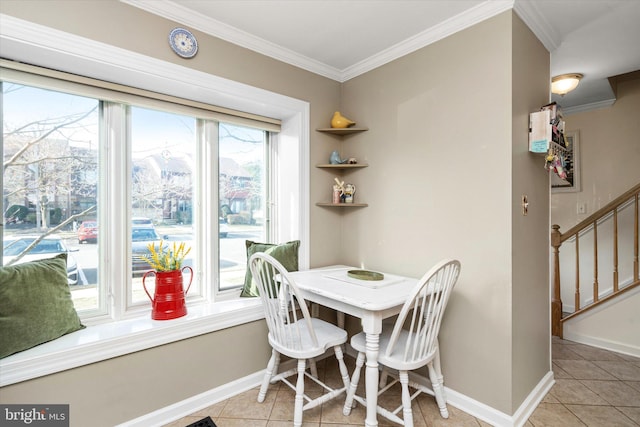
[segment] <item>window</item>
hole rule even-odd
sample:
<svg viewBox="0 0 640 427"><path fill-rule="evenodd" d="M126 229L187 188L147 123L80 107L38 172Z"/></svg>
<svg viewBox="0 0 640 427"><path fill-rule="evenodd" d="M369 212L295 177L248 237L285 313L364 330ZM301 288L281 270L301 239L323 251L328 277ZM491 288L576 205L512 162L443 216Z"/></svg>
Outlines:
<svg viewBox="0 0 640 427"><path fill-rule="evenodd" d="M98 100L11 83L2 82L4 171L3 178L3 213L5 223L3 239L3 265L50 257L62 252L68 252L68 274L70 287L79 291L73 294L79 309L96 310L99 304L94 291L86 291L91 287L95 288L97 278L96 267L80 269L79 265L89 267L87 260L97 260L95 247L79 251L79 243L86 241L85 229L97 215L96 199L98 190ZM28 246L41 236L47 236L27 252Z"/></svg>
<svg viewBox="0 0 640 427"><path fill-rule="evenodd" d="M220 123L219 132L219 212L220 235L219 248L220 290L226 290L241 286L244 282L246 267L246 240L261 241L269 240L265 220L267 179L268 133L260 130Z"/></svg>
<svg viewBox="0 0 640 427"><path fill-rule="evenodd" d="M61 252L69 253L69 281L75 306L84 320L120 318L150 307L147 291L153 296L154 276L143 276L151 268L144 259L150 245L184 243L191 249L184 264L192 268L193 278L185 271L185 281L191 283L187 297L189 303L207 303L217 299L236 296L244 281L246 266L245 240L268 241L275 223L266 220L271 156L270 131L214 120L209 113L161 102L157 106L141 98L140 105L119 103L3 81L4 174L3 179L5 226L3 264L16 263ZM21 258L23 250L30 242L43 237L42 241Z"/></svg>
<svg viewBox="0 0 640 427"><path fill-rule="evenodd" d="M131 304L146 303L150 301L143 288L143 274L151 268L143 257L149 254L148 245L152 243L158 246L160 240L169 245L183 242L191 249L184 264L198 270L193 261L198 259L198 245L194 243L193 213L196 180L196 168L195 161L197 153L196 118L184 115L138 107L130 107L132 180L130 184L132 225L131 258L132 280ZM203 295L200 280L193 280L187 296L191 297ZM145 283L152 293L154 281L152 275L149 279Z"/></svg>
<svg viewBox="0 0 640 427"><path fill-rule="evenodd" d="M308 102L197 71L184 66L141 55L6 16L0 31L5 57L16 61L1 59L0 80L11 74L7 69L31 72L28 63L36 64L49 70L62 69L74 75L100 79L107 76L111 82L141 87L158 94L186 97L195 104L203 103L282 120L281 132L270 137L278 142L271 147L274 177L269 186L274 189L267 203L273 220L281 226L273 229L271 240L281 242L299 238L302 242L300 249L300 268L309 268L309 121L310 107ZM58 344L60 340L34 348L27 357L0 360L0 386L6 385L163 344L256 320L261 317L262 310L248 299L233 299L219 303L189 307L189 319L166 322L150 322L148 314L129 320L90 327L67 337L78 334L78 338ZM30 81L11 75L12 81L28 85ZM120 177L111 174L111 185L117 185ZM115 260L123 254L114 253Z"/></svg>

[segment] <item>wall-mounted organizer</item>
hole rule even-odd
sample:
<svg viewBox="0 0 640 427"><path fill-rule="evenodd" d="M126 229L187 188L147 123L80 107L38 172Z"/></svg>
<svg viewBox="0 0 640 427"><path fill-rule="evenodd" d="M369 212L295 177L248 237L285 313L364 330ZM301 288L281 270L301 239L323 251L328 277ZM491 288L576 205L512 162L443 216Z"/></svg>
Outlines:
<svg viewBox="0 0 640 427"><path fill-rule="evenodd" d="M343 173L367 167L369 165L365 163L341 163L339 164L325 163L323 164L317 164L316 167L332 173L335 178L336 171L341 177ZM366 128L350 127L348 128L322 128L316 129L316 131L333 135L340 137L341 139L346 136L366 131L369 130ZM327 190L328 202L317 202L315 205L325 207L349 208L360 207L365 207L369 205L365 203L333 203L331 196L330 188L328 185ZM354 196L354 200L359 200L359 194ZM331 158L327 155L327 159Z"/></svg>
<svg viewBox="0 0 640 427"><path fill-rule="evenodd" d="M568 182L573 186L574 166L573 151L569 149L569 146L564 134L564 127L565 123L560 108L555 102L544 106L538 112L530 113L529 122L529 152L545 154L545 169L556 173L559 178Z"/></svg>
<svg viewBox="0 0 640 427"><path fill-rule="evenodd" d="M529 120L529 151L535 153L548 153L552 142L563 146L567 146L564 137L564 121L560 109L555 102L542 107L539 112L530 113Z"/></svg>

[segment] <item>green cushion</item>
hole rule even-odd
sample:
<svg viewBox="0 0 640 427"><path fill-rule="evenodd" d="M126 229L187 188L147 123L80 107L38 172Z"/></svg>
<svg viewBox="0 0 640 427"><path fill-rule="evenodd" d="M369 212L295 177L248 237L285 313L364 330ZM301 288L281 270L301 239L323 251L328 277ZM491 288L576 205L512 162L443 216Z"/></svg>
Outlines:
<svg viewBox="0 0 640 427"><path fill-rule="evenodd" d="M251 256L258 252L263 252L272 256L277 260L289 271L298 271L298 252L300 244L299 240L292 241L282 244L259 243L247 240L246 242L247 256L247 264L245 280L243 289L241 293L241 297L255 297L259 296L257 285L252 278L251 272L249 268L248 262Z"/></svg>
<svg viewBox="0 0 640 427"><path fill-rule="evenodd" d="M0 358L2 358L52 340L85 327L81 323L73 304L67 278L66 263L67 253L48 259L44 259L0 268Z"/></svg>

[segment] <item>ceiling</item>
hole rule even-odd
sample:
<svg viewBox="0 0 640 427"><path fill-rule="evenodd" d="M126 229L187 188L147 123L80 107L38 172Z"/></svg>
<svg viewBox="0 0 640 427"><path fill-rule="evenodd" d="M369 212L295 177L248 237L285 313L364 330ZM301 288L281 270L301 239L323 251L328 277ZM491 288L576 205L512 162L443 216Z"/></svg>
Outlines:
<svg viewBox="0 0 640 427"><path fill-rule="evenodd" d="M455 0L180 0L120 0L172 20L192 30L198 30L291 64L338 81L345 81L409 53L481 21L513 8L551 53L551 76L567 73L583 73L584 77L577 89L563 97L553 95L552 100L556 101L566 110L581 111L609 105L616 99L607 78L640 70L640 0Z"/></svg>

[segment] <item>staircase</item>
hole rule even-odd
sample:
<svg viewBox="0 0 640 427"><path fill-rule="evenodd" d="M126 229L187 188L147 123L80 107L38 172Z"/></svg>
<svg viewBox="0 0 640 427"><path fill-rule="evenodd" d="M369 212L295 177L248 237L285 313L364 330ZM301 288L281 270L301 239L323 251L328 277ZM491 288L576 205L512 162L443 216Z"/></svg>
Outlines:
<svg viewBox="0 0 640 427"><path fill-rule="evenodd" d="M597 307L617 299L640 285L639 272L639 208L640 184L638 184L564 233L560 232L560 225L552 225L551 240L554 267L553 294L551 305L552 335L563 338L563 322L581 316ZM563 310L562 296L565 295L565 300L569 299L573 291L573 307L566 303ZM583 288L580 282L588 282ZM561 260L561 245L563 256Z"/></svg>

